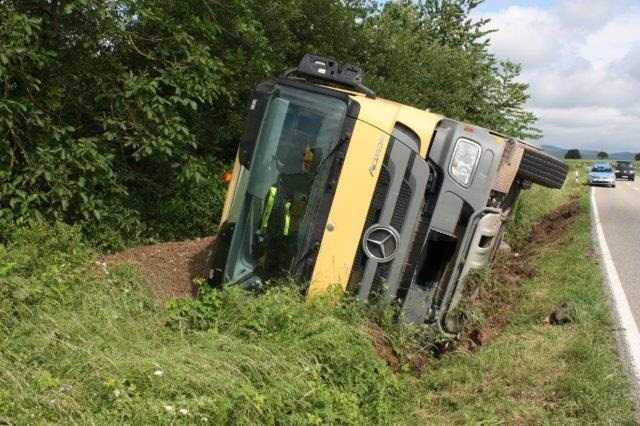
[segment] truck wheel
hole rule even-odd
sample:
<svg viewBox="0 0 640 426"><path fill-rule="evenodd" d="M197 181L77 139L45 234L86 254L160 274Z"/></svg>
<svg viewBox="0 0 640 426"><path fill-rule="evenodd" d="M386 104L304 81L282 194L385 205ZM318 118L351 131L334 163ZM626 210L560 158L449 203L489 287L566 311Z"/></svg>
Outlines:
<svg viewBox="0 0 640 426"><path fill-rule="evenodd" d="M568 166L564 162L541 151L532 147L526 146L517 176L521 178L546 187L559 189L563 187L568 171Z"/></svg>

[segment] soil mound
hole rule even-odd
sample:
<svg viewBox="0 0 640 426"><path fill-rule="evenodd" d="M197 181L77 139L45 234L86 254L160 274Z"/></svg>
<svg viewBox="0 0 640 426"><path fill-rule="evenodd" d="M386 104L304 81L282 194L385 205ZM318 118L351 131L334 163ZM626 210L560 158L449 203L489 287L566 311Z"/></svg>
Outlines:
<svg viewBox="0 0 640 426"><path fill-rule="evenodd" d="M171 242L135 247L112 255L104 256L101 260L107 269L112 265L127 263L132 265L138 269L148 283L154 295L158 301L163 302L176 298L186 298L195 296L198 291L193 281L197 278L206 278L208 274L208 261L216 237L209 237L200 239L178 242Z"/></svg>

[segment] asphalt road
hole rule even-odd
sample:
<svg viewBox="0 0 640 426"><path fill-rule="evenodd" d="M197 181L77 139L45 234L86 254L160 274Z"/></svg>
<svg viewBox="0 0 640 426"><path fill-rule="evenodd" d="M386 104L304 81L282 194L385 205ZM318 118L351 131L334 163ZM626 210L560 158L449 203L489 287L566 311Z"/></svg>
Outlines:
<svg viewBox="0 0 640 426"><path fill-rule="evenodd" d="M636 324L640 328L640 178L634 182L618 181L616 188L595 188L595 198L600 216L600 220L611 255L621 283L632 311Z"/></svg>
<svg viewBox="0 0 640 426"><path fill-rule="evenodd" d="M597 241L612 303L613 312L618 324L617 335L623 361L631 378L635 385L637 406L640 413L640 211L640 178L636 182L618 181L616 188L593 188L592 193L594 233Z"/></svg>

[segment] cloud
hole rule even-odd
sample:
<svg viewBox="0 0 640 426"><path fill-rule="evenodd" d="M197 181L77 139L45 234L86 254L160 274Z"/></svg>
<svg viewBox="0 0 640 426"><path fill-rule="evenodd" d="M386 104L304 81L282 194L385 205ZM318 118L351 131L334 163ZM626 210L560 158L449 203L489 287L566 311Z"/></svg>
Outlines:
<svg viewBox="0 0 640 426"><path fill-rule="evenodd" d="M567 108L578 107L599 107L606 106L624 109L637 102L640 97L640 84L630 73L637 71L632 69L628 71L611 67L603 69L597 69L590 63L583 61L582 63L566 69L554 69L542 68L533 73L525 74L524 78L529 81L532 94L531 105L541 107L563 107Z"/></svg>
<svg viewBox="0 0 640 426"><path fill-rule="evenodd" d="M557 3L555 11L562 22L580 31L592 31L599 28L616 14L616 8L612 6L612 0L565 0Z"/></svg>
<svg viewBox="0 0 640 426"><path fill-rule="evenodd" d="M537 114L545 124L546 137L545 143L557 144L566 147L575 147L589 149L611 151L628 151L635 152L640 150L636 135L640 132L640 114L631 112L626 112L613 108L599 107L579 108L533 108L533 112Z"/></svg>
<svg viewBox="0 0 640 426"><path fill-rule="evenodd" d="M499 30L491 35L493 53L502 58L509 58L530 68L543 66L558 57L566 48L562 40L563 29L557 17L547 11L532 7L511 6L503 11L488 15L491 20L488 28Z"/></svg>
<svg viewBox="0 0 640 426"><path fill-rule="evenodd" d="M605 24L602 28L595 32L588 34L582 47L579 54L594 63L601 66L605 66L626 56L633 45L640 43L640 10L634 8L632 9L626 9L625 13L615 17Z"/></svg>
<svg viewBox="0 0 640 426"><path fill-rule="evenodd" d="M621 73L632 79L637 83L640 84L640 43L638 43L628 52L626 56L612 66L616 71Z"/></svg>
<svg viewBox="0 0 640 426"><path fill-rule="evenodd" d="M561 0L536 6L504 5L497 0L489 0L487 4L502 5L480 15L491 19L489 26L499 31L491 35L491 50L499 58L512 60L523 64L524 70L521 79L530 84L531 99L528 107L540 117L539 126L545 134L544 143L570 147L616 150L622 149L640 151L637 135L640 130L640 5L637 1L623 0Z"/></svg>

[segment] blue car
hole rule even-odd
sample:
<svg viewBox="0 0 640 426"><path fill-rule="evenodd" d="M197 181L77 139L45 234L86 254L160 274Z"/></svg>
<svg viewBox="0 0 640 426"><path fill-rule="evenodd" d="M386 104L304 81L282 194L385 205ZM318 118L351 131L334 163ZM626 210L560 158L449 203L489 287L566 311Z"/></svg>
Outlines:
<svg viewBox="0 0 640 426"><path fill-rule="evenodd" d="M610 187L615 189L616 183L616 177L615 172L613 168L610 164L606 163L595 163L592 167L588 175L588 185L602 185Z"/></svg>

